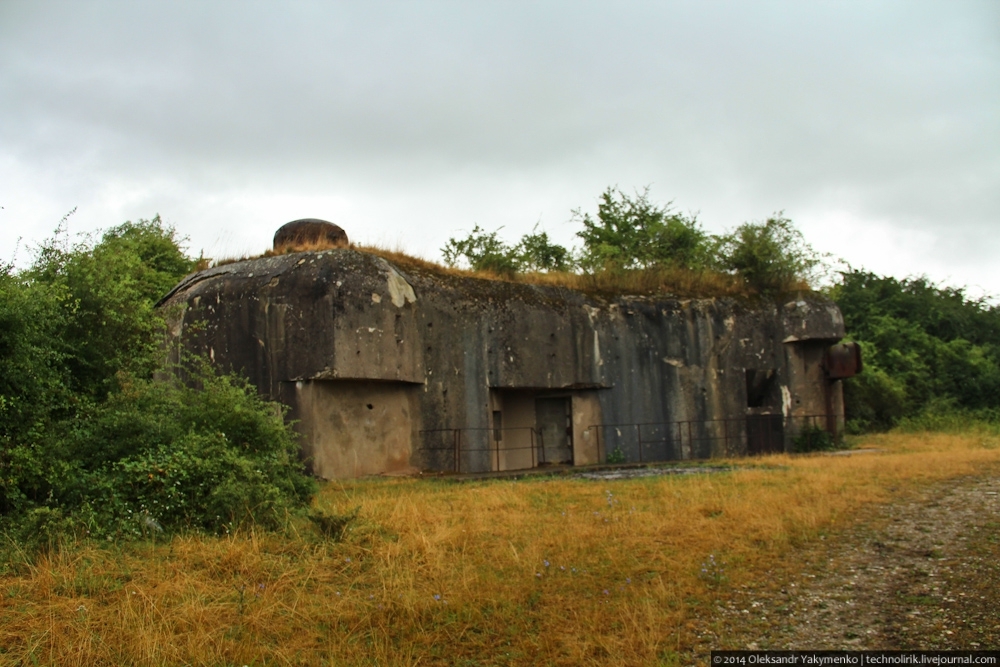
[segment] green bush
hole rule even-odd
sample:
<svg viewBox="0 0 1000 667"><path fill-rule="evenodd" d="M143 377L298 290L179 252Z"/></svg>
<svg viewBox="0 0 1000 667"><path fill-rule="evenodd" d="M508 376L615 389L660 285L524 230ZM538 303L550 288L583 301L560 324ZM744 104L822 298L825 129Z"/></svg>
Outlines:
<svg viewBox="0 0 1000 667"><path fill-rule="evenodd" d="M473 270L493 272L498 275L512 275L520 270L517 250L498 238L499 229L488 233L476 224L467 238L461 239L451 238L442 249L443 258L449 266L454 266L464 260Z"/></svg>
<svg viewBox="0 0 1000 667"><path fill-rule="evenodd" d="M288 513L306 505L315 483L304 474L293 432L284 421L281 406L262 400L244 378L217 375L209 363L191 359L183 369L162 369L164 320L153 304L194 266L181 250L173 230L156 218L113 227L95 243L87 239L73 245L59 235L42 246L31 268L19 273L0 266L0 530L26 554L58 547L62 540L85 536L117 539L188 530L223 532L250 521L265 527L280 527Z"/></svg>
<svg viewBox="0 0 1000 667"><path fill-rule="evenodd" d="M596 215L575 208L570 219L583 227L575 234L582 242L582 248L569 249L552 242L546 233L534 230L512 246L499 237L499 229L489 232L476 225L466 238L451 238L441 250L445 263L452 267L460 265L509 277L524 272L580 270L588 274L612 275L646 271L683 270L695 274L711 273L737 275L755 293L767 295L791 289L800 289L814 279L820 259L790 220L778 214L762 222L744 223L728 234L717 236L705 233L695 215L685 215L673 210L670 203L663 205L651 201L648 187L630 196L616 187L609 187L599 197Z"/></svg>
<svg viewBox="0 0 1000 667"><path fill-rule="evenodd" d="M709 238L694 216L686 216L671 210L669 203L661 206L649 201L649 187L632 197L615 188L608 187L600 196L596 218L579 210L573 211L574 219L582 224L583 228L577 235L584 242L580 262L586 270L614 270L662 267L703 268L708 260Z"/></svg>
<svg viewBox="0 0 1000 667"><path fill-rule="evenodd" d="M51 412L66 408L69 402L68 375L65 366L66 352L57 335L64 322L63 304L67 298L65 291L42 284L35 284L14 272L10 265L0 265L0 466L4 459L4 454L13 443L44 423Z"/></svg>
<svg viewBox="0 0 1000 667"><path fill-rule="evenodd" d="M249 521L268 528L280 527L288 513L306 504L315 487L298 458L298 447L277 406L263 401L245 381L229 376L216 376L205 367L197 376L199 389L175 380L140 380L125 383L125 388L70 419L57 422L34 445L17 448L19 464L8 479L8 496L16 495L21 511L15 514L26 515L38 507L53 508L77 519L86 534L97 537L141 537L151 525L168 532L191 529L219 533Z"/></svg>
<svg viewBox="0 0 1000 667"><path fill-rule="evenodd" d="M956 433L974 431L980 431L995 434L1000 433L1000 408L990 408L970 409L959 407L952 399L940 398L930 401L918 414L901 418L896 427L899 431L910 432L931 431Z"/></svg>
<svg viewBox="0 0 1000 667"><path fill-rule="evenodd" d="M738 274L753 288L763 294L775 293L793 288L812 279L814 271L821 263L813 249L806 243L801 233L789 219L778 214L762 222L748 222L739 226L732 232L717 239L717 261L722 269Z"/></svg>
<svg viewBox="0 0 1000 667"><path fill-rule="evenodd" d="M849 336L863 345L865 371L844 383L846 412L851 430L884 430L903 423L944 424L944 415L950 413L960 421L967 415L983 411L1000 410L1000 309L983 299L969 299L961 289L939 287L922 278L899 279L858 271L845 271L830 293L841 309Z"/></svg>
<svg viewBox="0 0 1000 667"><path fill-rule="evenodd" d="M793 439L793 450L798 453L802 453L833 450L836 446L836 442L832 434L828 431L815 425L803 428Z"/></svg>
<svg viewBox="0 0 1000 667"><path fill-rule="evenodd" d="M453 266L463 263L477 271L488 271L501 276L510 276L521 272L568 271L575 265L572 253L564 247L552 242L545 231L539 232L536 227L530 234L524 235L518 244L511 246L499 238L499 229L488 233L477 225L465 239L450 238L441 251L446 264Z"/></svg>
<svg viewBox="0 0 1000 667"><path fill-rule="evenodd" d="M90 397L100 400L115 388L115 375L122 370L141 377L149 376L160 362L160 332L163 328L163 319L155 309L155 303L194 267L196 261L184 255L174 229L163 224L158 216L152 219L124 223L105 232L97 242L88 236L72 244L57 230L56 236L42 245L32 266L23 276L36 290L47 289L60 295L58 302L61 312L52 330L61 352L70 387L81 399Z"/></svg>

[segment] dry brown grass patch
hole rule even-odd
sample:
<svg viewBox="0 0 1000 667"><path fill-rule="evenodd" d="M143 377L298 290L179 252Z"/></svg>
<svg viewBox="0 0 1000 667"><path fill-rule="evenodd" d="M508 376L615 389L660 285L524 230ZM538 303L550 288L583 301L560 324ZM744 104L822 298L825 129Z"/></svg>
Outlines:
<svg viewBox="0 0 1000 667"><path fill-rule="evenodd" d="M542 272L503 274L450 267L408 254L400 249L354 244L350 244L351 249L381 257L405 270L415 270L426 274L565 288L599 296L639 295L650 296L660 295L687 298L731 297L740 298L754 297L758 294L739 276L707 269L699 270L671 267L630 270L605 270L592 273L557 272ZM286 246L254 256L246 255L215 260L212 265L219 266L254 259L300 252L320 252L338 248L324 241ZM802 281L786 286L785 291L809 291L809 286Z"/></svg>
<svg viewBox="0 0 1000 667"><path fill-rule="evenodd" d="M756 293L740 277L723 272L670 267L630 270L607 270L590 273L558 272L558 271L505 274L448 267L409 255L404 252L375 246L351 246L357 250L377 255L403 268L416 269L433 274L469 277L488 280L565 288L590 294L606 296L629 295L665 295L683 297L753 297ZM788 291L810 289L804 282L787 286Z"/></svg>
<svg viewBox="0 0 1000 667"><path fill-rule="evenodd" d="M0 580L0 662L79 665L118 664L537 664L669 664L694 644L689 622L703 615L734 586L759 578L777 562L794 563L796 547L837 531L865 507L889 501L936 480L998 469L1000 450L989 437L921 434L877 436L863 442L882 451L851 456L781 456L736 462L743 466L729 473L600 482L570 478L458 483L412 479L375 479L326 484L316 503L335 514L361 510L341 543L321 540L303 521L290 536L250 533L225 538L177 537L166 543L113 546L81 545Z"/></svg>

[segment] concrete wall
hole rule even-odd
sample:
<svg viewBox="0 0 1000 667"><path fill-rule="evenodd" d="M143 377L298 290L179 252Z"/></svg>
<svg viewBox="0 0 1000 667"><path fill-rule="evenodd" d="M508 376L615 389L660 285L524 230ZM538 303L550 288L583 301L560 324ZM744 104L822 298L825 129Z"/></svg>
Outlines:
<svg viewBox="0 0 1000 667"><path fill-rule="evenodd" d="M505 435L500 453L493 439L493 412L502 411L505 429L534 427L534 399L545 396L565 396L571 399L574 464L597 462L605 455L598 443L618 443L634 460L642 447L674 448L677 457L696 458L727 454L723 420L759 413L789 416L843 409L839 384L826 381L819 363L825 347L843 336L843 322L834 304L814 295L795 295L784 302L590 295L566 289L445 275L417 267L399 268L376 256L345 249L248 260L190 275L162 301L171 316L171 331L191 350L205 352L224 368L242 371L266 396L286 401L300 418L318 475L336 477L381 472L407 465L427 469L454 469L456 461L462 471L521 468L528 461L518 434ZM764 406L748 408L747 368L772 372L775 380ZM375 431L365 425L367 405L378 395L386 401L389 418ZM672 424L686 422L684 438L669 436L665 425L640 434L634 424ZM729 432L728 447L746 448L746 437ZM382 450L370 444L377 438L388 442Z"/></svg>
<svg viewBox="0 0 1000 667"><path fill-rule="evenodd" d="M296 428L302 436L303 453L313 473L322 478L355 477L372 474L416 472L409 462L419 426L418 386L400 383L342 380L309 380L294 382L294 417L297 421Z"/></svg>

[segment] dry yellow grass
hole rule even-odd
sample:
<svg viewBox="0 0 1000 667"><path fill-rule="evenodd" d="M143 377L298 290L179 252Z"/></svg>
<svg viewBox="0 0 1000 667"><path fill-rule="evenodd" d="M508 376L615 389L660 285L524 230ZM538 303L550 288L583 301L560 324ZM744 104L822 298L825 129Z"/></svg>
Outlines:
<svg viewBox="0 0 1000 667"><path fill-rule="evenodd" d="M360 517L340 543L322 541L306 530L286 537L251 533L224 538L178 537L165 543L122 546L81 545L0 578L0 664L110 665L115 664L292 664L673 664L677 653L691 647L688 625L730 587L758 578L780 561L795 567L795 548L844 527L858 510L891 500L932 481L1000 469L1000 448L991 436L910 434L866 438L864 444L884 451L847 457L774 457L736 462L742 467L727 473L605 481L559 478L459 483L416 479L376 479L326 484L316 502L336 513L360 508Z"/></svg>
<svg viewBox="0 0 1000 667"><path fill-rule="evenodd" d="M402 268L443 276L461 276L497 281L561 287L597 295L668 295L687 298L724 297L751 297L756 293L738 276L717 271L669 267L635 270L608 270L591 273L553 272L502 274L449 267L410 255L399 249L351 244L352 249L380 256ZM260 255L223 258L213 261L213 267L245 260L301 252L316 252L332 249L331 245L323 242L283 247L277 250L268 250ZM809 290L809 286L802 281L787 286L786 291ZM199 265L199 270L208 266Z"/></svg>
<svg viewBox="0 0 1000 667"><path fill-rule="evenodd" d="M608 270L591 273L557 272L518 273L503 275L487 271L475 271L448 267L408 255L404 252L375 246L351 246L358 250L380 256L399 266L437 274L471 277L489 280L567 288L591 294L610 295L630 294L635 295L668 295L682 297L752 297L754 293L739 276L710 270L696 270L674 267L666 267L636 270ZM789 286L789 290L809 290L808 284L798 283Z"/></svg>

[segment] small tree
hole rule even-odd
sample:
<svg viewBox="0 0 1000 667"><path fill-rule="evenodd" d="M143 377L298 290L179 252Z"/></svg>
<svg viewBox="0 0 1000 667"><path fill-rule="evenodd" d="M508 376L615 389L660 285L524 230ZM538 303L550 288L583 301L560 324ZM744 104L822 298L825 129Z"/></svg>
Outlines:
<svg viewBox="0 0 1000 667"><path fill-rule="evenodd" d="M601 194L596 219L578 209L573 211L573 217L585 227L577 234L584 242L581 264L587 270L652 268L658 266L674 266L686 268L700 268L705 265L708 255L708 237L694 216L686 216L671 210L670 203L660 206L650 201L648 187L631 197L615 187L609 187Z"/></svg>
<svg viewBox="0 0 1000 667"><path fill-rule="evenodd" d="M464 261L472 269L478 271L490 271L499 275L511 275L517 272L519 268L518 254L516 248L511 247L499 238L498 234L502 227L492 232L487 232L476 224L471 233L464 239L450 238L442 250L444 260L448 266L456 266Z"/></svg>
<svg viewBox="0 0 1000 667"><path fill-rule="evenodd" d="M448 242L442 249L443 258L449 266L464 264L477 271L489 271L499 275L509 276L519 272L530 271L564 271L571 270L573 266L572 253L564 247L552 242L545 231L538 232L536 226L530 234L524 235L518 244L511 246L499 238L499 232L502 227L492 232L487 232L477 225L465 239L450 238Z"/></svg>
<svg viewBox="0 0 1000 667"><path fill-rule="evenodd" d="M572 270L574 263L572 253L565 247L551 242L546 232L537 232L537 224L532 232L523 236L516 248L520 271L567 271Z"/></svg>
<svg viewBox="0 0 1000 667"><path fill-rule="evenodd" d="M722 269L737 273L752 287L761 293L768 294L795 287L797 283L808 282L820 262L816 253L805 241L801 233L793 224L791 220L778 213L763 222L748 222L741 225L732 232L717 239L718 249L717 261Z"/></svg>
<svg viewBox="0 0 1000 667"><path fill-rule="evenodd" d="M282 408L261 398L244 378L221 375L205 360L189 359L182 372L152 380L154 370L163 370L163 314L153 306L195 263L181 250L174 231L156 218L111 228L95 243L88 238L71 245L61 225L55 238L43 244L32 267L20 273L0 264L0 532L12 535L28 548L51 546L62 533L126 538L154 531L196 529L219 532L249 520L268 527L280 526L287 512L304 505L315 487L303 472L293 431L284 421Z"/></svg>

